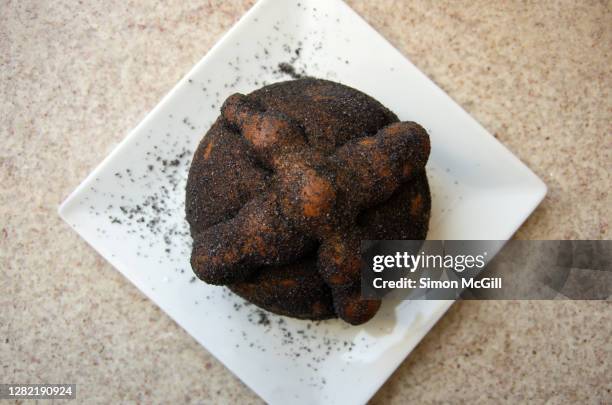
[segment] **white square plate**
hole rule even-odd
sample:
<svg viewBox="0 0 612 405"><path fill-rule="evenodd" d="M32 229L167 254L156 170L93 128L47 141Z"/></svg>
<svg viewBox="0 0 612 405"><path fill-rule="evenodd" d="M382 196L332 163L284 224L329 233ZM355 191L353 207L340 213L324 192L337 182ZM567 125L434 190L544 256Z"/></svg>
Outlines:
<svg viewBox="0 0 612 405"><path fill-rule="evenodd" d="M353 328L339 321L307 322L266 314L223 289L194 281L189 265L190 241L184 219L184 189L191 153L219 112L220 103L233 92L248 92L266 83L290 78L278 70L278 63L286 62L309 75L338 81L366 92L394 111L401 119L420 122L431 134L432 152L428 165L433 202L429 239L480 239L507 240L546 195L545 184L341 0L261 0L250 10L64 202L58 211L64 220L135 285L266 401L273 403L364 403L370 398L450 306L451 301L418 301L386 302L378 315L368 324Z"/></svg>

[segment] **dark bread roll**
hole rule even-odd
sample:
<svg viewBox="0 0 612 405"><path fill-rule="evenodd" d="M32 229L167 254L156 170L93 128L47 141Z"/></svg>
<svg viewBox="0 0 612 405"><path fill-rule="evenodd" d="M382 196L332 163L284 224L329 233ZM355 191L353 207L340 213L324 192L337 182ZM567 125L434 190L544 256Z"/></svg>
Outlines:
<svg viewBox="0 0 612 405"><path fill-rule="evenodd" d="M212 126L197 148L189 173L186 193L186 215L194 241L191 263L197 276L208 283L226 285L237 294L271 312L304 319L324 319L338 316L353 324L361 324L374 316L380 304L377 300L360 300L360 239L426 239L431 203L425 168L430 149L429 138L425 130L416 123L399 121L394 114L374 99L352 88L329 81L309 78L272 84L245 96L238 94L228 97L222 108L222 114Z"/></svg>

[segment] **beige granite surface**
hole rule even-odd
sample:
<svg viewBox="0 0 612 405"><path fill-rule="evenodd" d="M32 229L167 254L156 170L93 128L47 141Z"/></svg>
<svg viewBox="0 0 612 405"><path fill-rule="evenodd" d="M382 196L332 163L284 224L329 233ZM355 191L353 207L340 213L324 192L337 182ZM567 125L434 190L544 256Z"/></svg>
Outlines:
<svg viewBox="0 0 612 405"><path fill-rule="evenodd" d="M0 382L77 383L80 401L103 403L134 400L146 403L260 403L255 395L88 246L56 216L57 206L125 135L254 2L250 1L76 1L0 0ZM367 20L548 183L549 195L516 235L525 239L610 239L612 119L612 3L605 1L433 1L351 0L350 4ZM373 398L373 404L417 402L612 403L612 306L601 302L459 302L446 315Z"/></svg>

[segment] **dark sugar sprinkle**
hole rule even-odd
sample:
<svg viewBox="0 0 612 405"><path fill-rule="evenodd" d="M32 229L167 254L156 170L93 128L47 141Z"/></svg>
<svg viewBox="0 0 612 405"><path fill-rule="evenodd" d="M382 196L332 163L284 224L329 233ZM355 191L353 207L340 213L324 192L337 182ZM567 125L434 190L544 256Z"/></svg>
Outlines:
<svg viewBox="0 0 612 405"><path fill-rule="evenodd" d="M298 73L292 65L288 63L284 62L278 64L278 69L279 71L288 75L292 78L294 79L298 79L306 77L305 73Z"/></svg>
<svg viewBox="0 0 612 405"><path fill-rule="evenodd" d="M146 193L136 200L130 193L123 194L107 193L94 189L93 192L113 201L117 204L109 204L103 209L89 205L89 212L95 216L106 215L111 225L125 227L127 235L134 235L141 241L135 252L137 256L147 258L151 254L162 255L158 260L158 264L167 261L172 263L170 253L175 250L184 257L190 253L190 245L188 228L182 217L177 221L177 211L182 213L184 185L192 154L188 138L179 138L170 142L164 154L154 145L152 150L147 151L144 158L145 162L142 168L132 167L114 173L115 182L119 189L124 191L133 189L133 184L146 187ZM98 228L99 235L107 235L107 229ZM185 269L177 267L176 272L184 273Z"/></svg>
<svg viewBox="0 0 612 405"><path fill-rule="evenodd" d="M327 321L299 321L301 325L296 329L288 324L285 318L265 311L248 302L236 297L242 303L234 303L233 308L238 313L246 310L246 318L249 323L263 329L264 333L280 338L281 345L286 350L282 353L285 358L302 362L313 371L318 371L321 364L333 353L351 352L355 346L354 342L326 335L320 327ZM254 339L244 332L239 335L248 347L263 351L267 350L260 341ZM224 289L224 296L229 297L233 295L229 290Z"/></svg>

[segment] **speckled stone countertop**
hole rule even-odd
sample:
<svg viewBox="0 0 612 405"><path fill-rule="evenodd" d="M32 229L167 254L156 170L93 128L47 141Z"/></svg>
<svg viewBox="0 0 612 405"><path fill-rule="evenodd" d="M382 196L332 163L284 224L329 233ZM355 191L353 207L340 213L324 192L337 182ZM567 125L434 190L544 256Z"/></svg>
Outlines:
<svg viewBox="0 0 612 405"><path fill-rule="evenodd" d="M70 230L56 215L57 206L250 6L253 1L59 1L3 0L0 15L0 382L77 383L79 400L104 403L132 400L148 403L198 402L215 403L258 403L262 401ZM612 158L612 7L605 1L513 2L352 0L348 3L435 81L547 183L549 195L516 235L524 239L610 239ZM602 302L459 302L449 311L374 397L372 403L463 402L612 403L612 306Z"/></svg>

